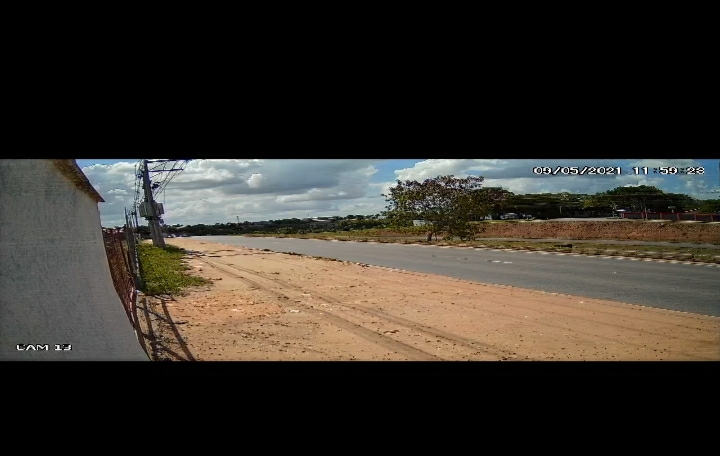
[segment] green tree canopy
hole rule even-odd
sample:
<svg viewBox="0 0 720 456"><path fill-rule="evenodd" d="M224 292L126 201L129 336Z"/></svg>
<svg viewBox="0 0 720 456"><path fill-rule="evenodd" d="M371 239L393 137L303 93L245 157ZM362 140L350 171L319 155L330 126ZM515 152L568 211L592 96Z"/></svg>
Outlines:
<svg viewBox="0 0 720 456"><path fill-rule="evenodd" d="M452 175L447 175L425 180L421 182L415 180L397 181L397 185L390 188L389 194L383 194L389 204L385 213L389 226L410 226L413 219L420 219L426 222L431 233L436 235L443 230L448 230L449 235L464 238L470 235L469 219L474 215L490 213L494 205L500 204L507 197L508 193L499 189L482 189L483 176L469 176L465 178L457 178Z"/></svg>
<svg viewBox="0 0 720 456"><path fill-rule="evenodd" d="M699 201L699 211L703 213L716 213L720 212L720 199L711 199L707 200L703 200Z"/></svg>
<svg viewBox="0 0 720 456"><path fill-rule="evenodd" d="M656 197L663 194L661 190L653 186L640 185L642 186L617 187L611 190L599 193L587 199L585 203L587 207L606 207L614 209L622 208L641 211L645 211L648 198L652 197Z"/></svg>
<svg viewBox="0 0 720 456"><path fill-rule="evenodd" d="M671 193L666 193L656 187L652 186L641 185L639 186L619 187L591 196L585 200L585 208L591 207L596 208L601 207L615 209L625 209L643 212L647 211L668 212L671 206L675 212L690 210L697 205L697 201L688 195Z"/></svg>

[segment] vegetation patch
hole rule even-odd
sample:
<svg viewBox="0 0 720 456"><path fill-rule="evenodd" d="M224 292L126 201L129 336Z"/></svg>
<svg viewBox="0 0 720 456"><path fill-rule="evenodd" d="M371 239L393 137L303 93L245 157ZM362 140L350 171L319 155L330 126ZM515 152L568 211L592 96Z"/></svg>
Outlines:
<svg viewBox="0 0 720 456"><path fill-rule="evenodd" d="M720 264L720 251L716 249L697 247L687 247L644 245L629 245L562 242L540 242L529 239L507 240L460 241L456 240L430 241L414 239L407 236L395 236L386 238L359 237L355 239L360 242L375 241L381 243L392 243L446 246L458 246L480 248L489 248L555 252L560 253L574 253L588 255L602 255L660 259L672 259ZM329 240L334 238L331 233L321 239Z"/></svg>
<svg viewBox="0 0 720 456"><path fill-rule="evenodd" d="M142 291L149 296L166 295L178 295L184 288L206 284L211 282L204 278L189 275L186 271L190 269L182 260L186 253L176 246L168 246L164 249L143 242L137 246L141 270L141 275L144 286Z"/></svg>

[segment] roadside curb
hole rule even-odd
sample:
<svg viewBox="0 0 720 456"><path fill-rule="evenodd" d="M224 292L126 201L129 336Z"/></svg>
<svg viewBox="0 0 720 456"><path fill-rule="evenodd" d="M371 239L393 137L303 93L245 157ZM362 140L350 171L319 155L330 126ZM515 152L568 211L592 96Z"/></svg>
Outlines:
<svg viewBox="0 0 720 456"><path fill-rule="evenodd" d="M609 259L666 263L700 266L715 267L720 268L720 264L695 261L680 260L672 258L645 258L615 255L598 255L583 253L575 253L557 252L538 250L506 249L487 247L471 246L464 244L451 245L442 243L438 244L426 244L411 242L406 243L392 242L384 242L368 240L364 241L345 239L330 239L304 238L307 240L358 243L368 244L401 245L410 245L428 248L432 247L445 249L450 248L460 249L483 250L501 252L501 251L518 253L566 256L576 256L580 257ZM293 239L305 239L303 238L290 238Z"/></svg>
<svg viewBox="0 0 720 456"><path fill-rule="evenodd" d="M537 250L507 249L502 249L487 247L480 247L464 245L451 245L433 244L433 245L413 243L386 243L374 241L363 241L361 242L349 240L343 242L374 244L387 244L410 245L424 247L431 247L448 249L448 248L472 250L481 250L499 252L504 252L566 256L572 256L592 258L614 259L619 260L641 261L678 264L714 267L720 267L720 264L672 259L640 258L636 257L613 255L598 255L579 253L556 252Z"/></svg>

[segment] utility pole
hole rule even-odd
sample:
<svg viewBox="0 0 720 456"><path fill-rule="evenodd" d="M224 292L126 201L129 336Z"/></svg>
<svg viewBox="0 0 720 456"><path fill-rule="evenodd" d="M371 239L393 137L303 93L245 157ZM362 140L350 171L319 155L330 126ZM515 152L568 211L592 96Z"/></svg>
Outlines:
<svg viewBox="0 0 720 456"><path fill-rule="evenodd" d="M237 221L238 225L240 224L239 220L239 216L235 216L237 217Z"/></svg>
<svg viewBox="0 0 720 456"><path fill-rule="evenodd" d="M156 212L156 204L153 198L149 175L148 160L143 160L143 186L145 197L146 206L149 211L148 221L152 239L155 247L165 248L165 244L161 229L159 222L159 218Z"/></svg>

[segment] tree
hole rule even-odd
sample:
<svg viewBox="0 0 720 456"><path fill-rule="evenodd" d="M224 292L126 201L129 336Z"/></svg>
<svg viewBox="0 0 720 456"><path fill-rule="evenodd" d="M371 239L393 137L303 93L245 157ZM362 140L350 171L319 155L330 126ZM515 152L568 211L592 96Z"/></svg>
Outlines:
<svg viewBox="0 0 720 456"><path fill-rule="evenodd" d="M446 230L449 237L457 236L464 239L472 235L469 222L472 215L489 213L492 207L507 196L507 192L489 191L480 187L485 178L478 176L469 176L465 178L457 178L451 175L437 177L420 182L407 180L403 182L398 180L396 186L390 188L389 194L383 194L389 204L385 213L389 225L393 227L410 226L413 219L420 219L426 222L430 236L435 234L436 240L438 234Z"/></svg>
<svg viewBox="0 0 720 456"><path fill-rule="evenodd" d="M475 198L479 202L470 213L471 220L480 220L489 215L498 216L509 206L513 205L512 199L515 195L511 192L498 188L483 188L474 191L476 192Z"/></svg>
<svg viewBox="0 0 720 456"><path fill-rule="evenodd" d="M657 201L665 195L663 191L653 186L640 185L640 186L619 187L594 195L586 200L586 207L606 207L614 209L621 208L627 208L645 213L648 209L648 201Z"/></svg>
<svg viewBox="0 0 720 456"><path fill-rule="evenodd" d="M611 210L615 210L619 207L619 203L615 201L605 195L599 194L594 195L590 196L584 200L583 209Z"/></svg>
<svg viewBox="0 0 720 456"><path fill-rule="evenodd" d="M697 206L697 201L693 198L684 194L666 193L656 187L641 185L642 186L620 187L593 195L585 200L584 207L589 208L607 208L616 209L621 208L644 212L650 210L660 212L669 212L671 205L674 211L679 212L684 211Z"/></svg>
<svg viewBox="0 0 720 456"><path fill-rule="evenodd" d="M702 213L720 213L720 199L711 199L707 200L703 200L699 201L700 205L699 210Z"/></svg>
<svg viewBox="0 0 720 456"><path fill-rule="evenodd" d="M662 197L655 201L652 201L652 207L659 212L665 212L670 211L670 206L673 206L672 212L681 212L690 210L699 206L701 202L690 196L685 194L665 193Z"/></svg>
<svg viewBox="0 0 720 456"><path fill-rule="evenodd" d="M584 207L585 201L587 199L587 195L583 194L575 194L567 192L563 192L556 194L550 194L558 200L559 213L562 214L563 210L570 211L580 209Z"/></svg>
<svg viewBox="0 0 720 456"><path fill-rule="evenodd" d="M516 212L540 218L554 218L564 215L568 216L572 211L582 210L589 195L576 193L563 192L561 193L517 194L510 193L508 198L501 206L511 208ZM593 207L589 205L586 207Z"/></svg>

